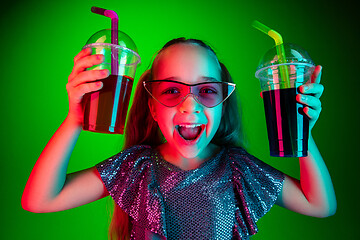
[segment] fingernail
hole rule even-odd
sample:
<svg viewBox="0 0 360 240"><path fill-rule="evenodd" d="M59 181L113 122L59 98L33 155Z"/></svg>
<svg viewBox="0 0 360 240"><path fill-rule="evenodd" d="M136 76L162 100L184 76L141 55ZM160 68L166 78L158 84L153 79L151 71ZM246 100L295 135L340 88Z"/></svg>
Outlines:
<svg viewBox="0 0 360 240"><path fill-rule="evenodd" d="M306 100L306 96L302 95L301 98L301 100Z"/></svg>
<svg viewBox="0 0 360 240"><path fill-rule="evenodd" d="M310 88L306 85L304 85L303 88L303 92L305 92Z"/></svg>
<svg viewBox="0 0 360 240"><path fill-rule="evenodd" d="M103 55L98 55L97 58L99 60L103 60Z"/></svg>

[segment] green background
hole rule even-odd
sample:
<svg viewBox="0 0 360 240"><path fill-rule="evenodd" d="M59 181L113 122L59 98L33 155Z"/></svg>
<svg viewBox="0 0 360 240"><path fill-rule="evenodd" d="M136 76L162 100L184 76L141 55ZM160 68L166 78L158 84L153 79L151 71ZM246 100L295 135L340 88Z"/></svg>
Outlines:
<svg viewBox="0 0 360 240"><path fill-rule="evenodd" d="M111 204L109 197L78 208L56 213L36 214L23 211L20 201L22 192L32 168L45 145L65 117L68 109L66 86L68 76L72 69L74 57L92 34L99 30L110 26L110 19L90 13L91 5L115 10L120 16L120 29L130 35L137 44L143 63L138 69L136 80L148 66L153 55L164 43L173 38L182 36L202 39L208 42L216 51L220 60L225 63L237 85L244 112L244 130L248 138L248 151L266 162L291 175L299 177L298 159L269 157L265 119L258 81L253 75L261 55L274 44L270 38L251 27L251 22L256 19L280 32L286 42L296 43L307 50L315 62L323 66L322 84L326 87L322 97L323 111L313 131L314 137L331 173L337 196L338 206L337 214L324 220L301 215L276 206L258 222L260 232L252 239L355 239L359 211L358 160L359 109L356 98L358 83L359 31L356 4L346 1L245 1L215 0L151 1L72 1L11 1L2 6L1 15L1 109L1 151L2 155L1 188L2 221L0 239L106 239ZM90 167L120 150L123 136L82 132L71 159L69 167L70 172Z"/></svg>

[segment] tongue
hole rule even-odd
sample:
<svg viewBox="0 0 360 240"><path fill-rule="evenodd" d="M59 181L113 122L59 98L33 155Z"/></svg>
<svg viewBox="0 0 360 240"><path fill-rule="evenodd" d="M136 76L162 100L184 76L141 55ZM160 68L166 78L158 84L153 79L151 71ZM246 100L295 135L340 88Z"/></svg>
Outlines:
<svg viewBox="0 0 360 240"><path fill-rule="evenodd" d="M199 127L189 128L183 127L179 127L179 132L182 137L186 140L192 140L196 139L201 130L201 128Z"/></svg>

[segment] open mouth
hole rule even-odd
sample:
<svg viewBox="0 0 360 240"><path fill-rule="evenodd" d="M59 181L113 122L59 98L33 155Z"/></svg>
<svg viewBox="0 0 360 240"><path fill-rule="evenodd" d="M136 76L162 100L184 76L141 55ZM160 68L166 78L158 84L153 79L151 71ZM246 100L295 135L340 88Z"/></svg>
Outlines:
<svg viewBox="0 0 360 240"><path fill-rule="evenodd" d="M202 124L179 124L181 125L177 125L176 128L179 134L184 140L191 141L195 140L199 137L202 132L204 128L204 125Z"/></svg>

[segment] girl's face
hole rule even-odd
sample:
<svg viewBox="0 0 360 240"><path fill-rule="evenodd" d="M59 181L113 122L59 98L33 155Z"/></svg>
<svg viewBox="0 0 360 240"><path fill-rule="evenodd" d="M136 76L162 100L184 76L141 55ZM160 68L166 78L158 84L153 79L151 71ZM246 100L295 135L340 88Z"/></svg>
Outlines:
<svg viewBox="0 0 360 240"><path fill-rule="evenodd" d="M207 155L211 148L209 144L218 129L222 115L222 104L212 108L207 108L196 101L192 95L190 95L176 107L167 107L158 102L153 98L149 100L150 111L167 141L167 145L174 154L179 154L185 158L195 158L201 156ZM221 69L215 55L210 51L196 44L175 44L162 51L157 57L154 63L153 70L153 80L173 80L189 84L193 84L197 83L211 81L209 82L217 81L221 82Z"/></svg>

